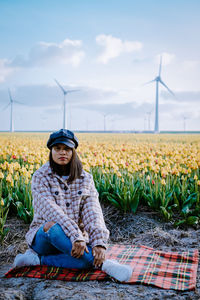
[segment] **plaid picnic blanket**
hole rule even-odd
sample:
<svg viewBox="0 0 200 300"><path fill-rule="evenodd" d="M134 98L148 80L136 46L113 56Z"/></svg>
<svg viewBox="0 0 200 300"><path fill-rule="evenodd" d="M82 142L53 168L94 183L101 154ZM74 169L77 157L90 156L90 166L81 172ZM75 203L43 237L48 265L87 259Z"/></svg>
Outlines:
<svg viewBox="0 0 200 300"><path fill-rule="evenodd" d="M181 252L167 252L156 250L152 248L141 245L123 245L115 244L109 246L107 252L107 258L111 259L115 259L122 263L130 265L133 269L133 273L129 282L130 284L137 283L141 283L149 285L153 285L164 289L185 290L191 290L195 288L198 262L198 250ZM48 279L55 279L67 281L107 280L111 279L107 274L102 271L93 269L87 270L68 269L56 267L42 266L32 266L30 267L25 267L12 269L5 274L6 278L15 277L32 277Z"/></svg>

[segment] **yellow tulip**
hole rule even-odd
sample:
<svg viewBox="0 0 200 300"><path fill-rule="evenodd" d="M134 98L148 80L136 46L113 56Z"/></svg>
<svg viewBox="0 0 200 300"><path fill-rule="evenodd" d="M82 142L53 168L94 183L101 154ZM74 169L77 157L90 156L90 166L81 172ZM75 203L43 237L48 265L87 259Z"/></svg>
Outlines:
<svg viewBox="0 0 200 300"><path fill-rule="evenodd" d="M166 185L166 183L165 179L162 179L161 182L162 185Z"/></svg>
<svg viewBox="0 0 200 300"><path fill-rule="evenodd" d="M29 182L29 178L27 176L25 179L25 184L28 184Z"/></svg>
<svg viewBox="0 0 200 300"><path fill-rule="evenodd" d="M145 178L149 181L150 181L150 177L149 175Z"/></svg>
<svg viewBox="0 0 200 300"><path fill-rule="evenodd" d="M6 181L10 183L12 182L12 175L10 174L8 174L6 178Z"/></svg>

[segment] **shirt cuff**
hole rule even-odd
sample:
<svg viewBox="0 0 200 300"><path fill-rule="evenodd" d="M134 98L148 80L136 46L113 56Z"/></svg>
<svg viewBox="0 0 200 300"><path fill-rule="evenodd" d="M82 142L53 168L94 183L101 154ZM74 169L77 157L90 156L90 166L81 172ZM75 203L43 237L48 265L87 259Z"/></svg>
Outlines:
<svg viewBox="0 0 200 300"><path fill-rule="evenodd" d="M85 241L85 240L81 232L80 233L79 232L75 233L75 234L70 236L70 239L72 244L76 241Z"/></svg>
<svg viewBox="0 0 200 300"><path fill-rule="evenodd" d="M92 248L94 248L96 246L101 246L106 249L107 249L107 241L99 239L100 240L95 240L95 241L91 243Z"/></svg>

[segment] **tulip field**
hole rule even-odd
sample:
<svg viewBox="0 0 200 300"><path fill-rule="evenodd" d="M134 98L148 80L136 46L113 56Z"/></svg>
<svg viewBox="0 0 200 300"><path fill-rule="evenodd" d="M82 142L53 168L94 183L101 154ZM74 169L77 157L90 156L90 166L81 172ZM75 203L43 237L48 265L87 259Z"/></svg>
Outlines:
<svg viewBox="0 0 200 300"><path fill-rule="evenodd" d="M77 150L85 170L93 174L96 187L99 193L100 201L109 203L125 213L130 212L135 213L139 206L145 206L160 213L164 220L171 220L177 227L183 224L195 226L199 224L200 216L200 135L174 135L122 134L107 134L84 133L77 134L80 144ZM49 134L45 133L0 133L0 242L2 242L7 232L5 228L6 219L9 214L16 214L26 222L30 223L33 216L31 185L32 174L43 164L48 160L48 151L46 144Z"/></svg>

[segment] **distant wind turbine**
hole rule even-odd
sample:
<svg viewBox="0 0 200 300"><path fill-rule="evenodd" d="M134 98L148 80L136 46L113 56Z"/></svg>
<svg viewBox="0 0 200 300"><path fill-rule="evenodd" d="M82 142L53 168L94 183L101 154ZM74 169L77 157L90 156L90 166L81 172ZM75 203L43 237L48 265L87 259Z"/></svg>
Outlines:
<svg viewBox="0 0 200 300"><path fill-rule="evenodd" d="M147 119L145 114L144 119L144 132L146 129L146 121Z"/></svg>
<svg viewBox="0 0 200 300"><path fill-rule="evenodd" d="M107 114L103 114L104 118L104 133L106 130L106 118L109 114L108 112Z"/></svg>
<svg viewBox="0 0 200 300"><path fill-rule="evenodd" d="M63 129L66 129L67 120L66 119L66 95L69 93L76 92L80 90L68 90L64 89L62 85L55 79L54 79L56 83L59 87L63 93L64 96L63 101ZM70 120L71 122L71 118L70 116Z"/></svg>
<svg viewBox="0 0 200 300"><path fill-rule="evenodd" d="M184 129L184 133L186 130L186 120L190 118L187 118L189 117L183 116L183 121Z"/></svg>
<svg viewBox="0 0 200 300"><path fill-rule="evenodd" d="M174 96L175 96L173 92L168 88L166 84L162 81L161 76L162 59L162 55L160 58L160 60L159 73L157 77L153 80L149 82L145 83L147 84L151 83L155 81L156 83L156 99L155 116L155 124L154 133L159 133L159 83L160 83Z"/></svg>
<svg viewBox="0 0 200 300"><path fill-rule="evenodd" d="M14 103L21 104L23 105L24 104L18 101L14 100L13 99L11 95L10 89L8 89L9 98L9 102L2 110L2 111L6 110L10 105L10 132L14 132L14 125L13 112L13 108L14 104L13 106Z"/></svg>

